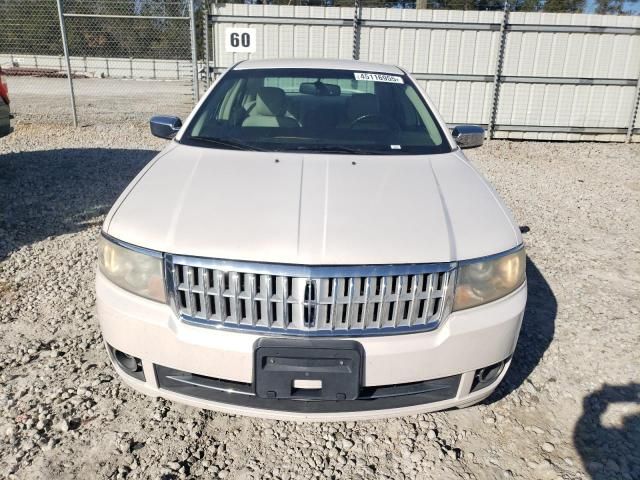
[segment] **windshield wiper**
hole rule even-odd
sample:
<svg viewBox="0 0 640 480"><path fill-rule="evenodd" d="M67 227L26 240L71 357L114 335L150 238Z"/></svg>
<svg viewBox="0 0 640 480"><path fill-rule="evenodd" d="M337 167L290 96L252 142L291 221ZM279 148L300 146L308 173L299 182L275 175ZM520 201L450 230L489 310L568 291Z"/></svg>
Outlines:
<svg viewBox="0 0 640 480"><path fill-rule="evenodd" d="M382 151L376 150L370 150L354 148L342 146L309 145L301 145L294 148L294 150L299 151L303 151L325 153L342 153L362 155L365 154L383 154L387 153Z"/></svg>
<svg viewBox="0 0 640 480"><path fill-rule="evenodd" d="M185 140L192 140L206 143L218 146L230 148L239 150L260 151L266 151L259 148L242 142L236 139L232 138L227 138L223 139L210 137L194 136L190 136Z"/></svg>

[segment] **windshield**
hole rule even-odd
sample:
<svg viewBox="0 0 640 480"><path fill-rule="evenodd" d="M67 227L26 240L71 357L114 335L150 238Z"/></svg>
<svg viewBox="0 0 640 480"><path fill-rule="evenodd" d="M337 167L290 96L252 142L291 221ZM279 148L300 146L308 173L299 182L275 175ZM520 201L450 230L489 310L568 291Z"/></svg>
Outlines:
<svg viewBox="0 0 640 480"><path fill-rule="evenodd" d="M447 141L436 120L414 85L407 76L344 70L318 69L249 69L229 71L220 81L197 112L181 140L182 143L217 148L268 151L332 152L354 154L420 154L443 153L451 151Z"/></svg>

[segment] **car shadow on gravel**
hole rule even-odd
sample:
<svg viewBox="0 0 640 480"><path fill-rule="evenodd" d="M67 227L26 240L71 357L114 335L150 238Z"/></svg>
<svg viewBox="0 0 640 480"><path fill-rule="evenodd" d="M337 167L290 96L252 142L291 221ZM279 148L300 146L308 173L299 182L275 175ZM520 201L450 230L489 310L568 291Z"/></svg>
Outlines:
<svg viewBox="0 0 640 480"><path fill-rule="evenodd" d="M17 152L0 155L0 260L6 257L10 252L48 237L79 231L101 222L109 208L130 181L158 152L152 150L132 149L76 148L68 149Z"/></svg>
<svg viewBox="0 0 640 480"><path fill-rule="evenodd" d="M545 352L551 343L555 333L555 321L557 314L557 300L550 286L540 271L528 256L526 266L528 290L528 298L522 325L516 348L511 365L504 379L493 393L484 403L489 404L499 401L520 387L527 379L542 359Z"/></svg>
<svg viewBox="0 0 640 480"><path fill-rule="evenodd" d="M631 383L627 385L605 385L599 390L583 398L583 410L574 430L574 444L582 459L585 469L593 480L628 479L640 479L640 416L638 412L640 405L640 383ZM615 421L617 412L619 421Z"/></svg>

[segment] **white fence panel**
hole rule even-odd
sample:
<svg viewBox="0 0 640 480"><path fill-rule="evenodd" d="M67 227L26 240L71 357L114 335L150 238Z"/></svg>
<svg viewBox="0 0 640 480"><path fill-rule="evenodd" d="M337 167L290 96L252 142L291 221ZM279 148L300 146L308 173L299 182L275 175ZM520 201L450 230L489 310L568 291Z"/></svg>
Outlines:
<svg viewBox="0 0 640 480"><path fill-rule="evenodd" d="M363 25L361 29L360 52L360 59L370 61L397 64L415 74L464 74L493 75L500 34L497 29L502 19L502 12L486 12L464 11L363 8L362 13ZM469 24L469 30L425 28L424 23L412 26L410 22L433 22ZM377 20L396 21L398 26L390 27L367 26L367 20ZM492 31L474 30L474 25L479 23L496 25L496 29Z"/></svg>
<svg viewBox="0 0 640 480"><path fill-rule="evenodd" d="M241 60L253 58L352 58L354 52L360 60L396 64L412 73L437 106L449 124L475 123L490 126L494 102L494 81L502 38L500 27L504 17L501 11L473 11L371 8L362 8L354 46L353 8L240 5L212 5L213 57L214 71L218 73ZM640 17L517 12L509 14L504 41L504 52L495 122L494 137L618 141L625 140L634 105L640 65ZM258 46L255 53L233 53L224 51L224 34L228 27L250 27L256 29ZM637 131L633 140L640 140Z"/></svg>
<svg viewBox="0 0 640 480"><path fill-rule="evenodd" d="M425 90L430 98L435 104L445 120L451 124L487 124L490 116L493 87L491 83L486 82L442 81L434 81L418 80L418 84Z"/></svg>
<svg viewBox="0 0 640 480"><path fill-rule="evenodd" d="M242 60L250 58L352 58L353 32L352 24L353 16L353 8L333 8L298 6L219 4L212 6L212 14L223 18L213 23L213 55L216 71L223 70ZM255 28L257 49L255 53L225 52L225 29L232 28ZM309 24L308 19L342 20L343 25ZM251 17L251 22L246 22L246 17ZM237 22L231 17L237 17Z"/></svg>
<svg viewBox="0 0 640 480"><path fill-rule="evenodd" d="M640 28L640 17L515 12L509 16L510 30L506 39L503 73L505 82L501 87L500 101L496 122L498 127L497 137L581 140L625 140L640 68L640 32L631 30ZM524 26L538 26L540 31L517 31ZM627 30L601 31L599 27L619 27ZM539 77L529 83L520 77ZM593 28L576 31L568 26ZM529 131L508 131L510 126ZM547 31L552 26L558 27L556 31ZM556 131L537 131L543 129Z"/></svg>

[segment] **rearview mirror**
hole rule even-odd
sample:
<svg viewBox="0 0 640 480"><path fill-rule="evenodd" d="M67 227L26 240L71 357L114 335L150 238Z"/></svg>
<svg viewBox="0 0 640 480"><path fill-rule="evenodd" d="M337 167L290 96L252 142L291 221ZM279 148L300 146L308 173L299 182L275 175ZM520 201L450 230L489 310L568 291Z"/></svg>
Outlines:
<svg viewBox="0 0 640 480"><path fill-rule="evenodd" d="M299 87L299 93L308 95L321 96L340 96L341 92L339 85L333 84L328 84L317 81L312 83L309 82L301 83Z"/></svg>
<svg viewBox="0 0 640 480"><path fill-rule="evenodd" d="M475 125L458 125L452 131L452 135L459 147L464 149L467 148L479 147L483 144L485 136L485 131L481 126Z"/></svg>
<svg viewBox="0 0 640 480"><path fill-rule="evenodd" d="M175 136L182 126L180 118L173 116L153 116L150 120L150 130L153 135L160 138L171 139Z"/></svg>

